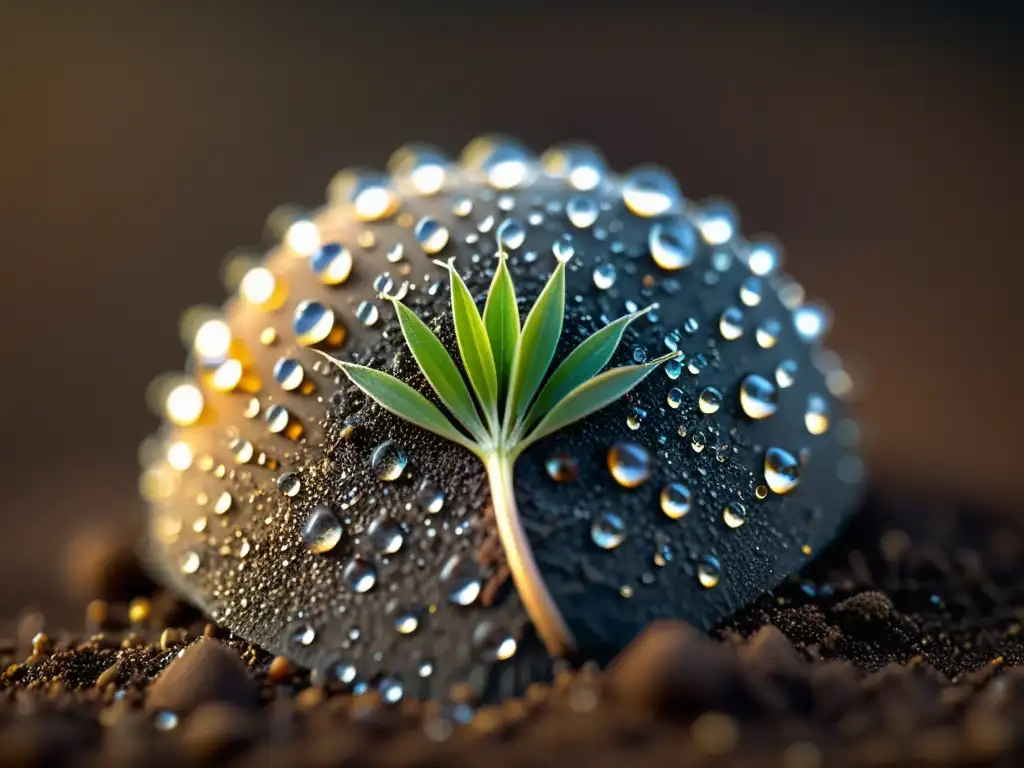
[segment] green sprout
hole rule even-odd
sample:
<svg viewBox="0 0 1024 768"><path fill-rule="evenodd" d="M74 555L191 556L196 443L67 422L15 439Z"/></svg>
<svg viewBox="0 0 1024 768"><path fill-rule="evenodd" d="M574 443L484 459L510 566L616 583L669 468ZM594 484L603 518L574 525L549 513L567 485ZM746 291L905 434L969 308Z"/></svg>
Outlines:
<svg viewBox="0 0 1024 768"><path fill-rule="evenodd" d="M453 262L434 262L449 271L453 322L465 377L438 338L416 314L397 299L382 296L393 303L406 342L422 372L449 415L403 381L382 371L325 356L345 372L352 382L379 405L406 420L467 449L481 460L488 476L495 520L517 591L541 639L552 654L563 655L574 649L574 640L541 577L518 512L513 490L513 470L516 459L533 443L617 401L644 380L659 364L679 356L676 352L641 365L624 366L601 372L611 359L629 324L656 307L649 307L617 319L581 342L546 379L562 332L565 300L565 262L559 262L522 325L505 252L501 252L482 315Z"/></svg>

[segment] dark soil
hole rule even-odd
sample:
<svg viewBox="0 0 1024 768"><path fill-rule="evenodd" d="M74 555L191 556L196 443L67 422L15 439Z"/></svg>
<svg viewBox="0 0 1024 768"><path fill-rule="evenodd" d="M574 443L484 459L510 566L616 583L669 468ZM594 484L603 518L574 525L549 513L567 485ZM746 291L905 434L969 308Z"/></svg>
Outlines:
<svg viewBox="0 0 1024 768"><path fill-rule="evenodd" d="M1018 518L951 503L875 493L848 531L800 575L717 629L711 639L680 623L654 624L606 670L565 670L530 687L524 697L482 707L459 685L442 701L384 703L378 693L353 696L315 686L307 674L210 624L167 593L148 588L120 551L110 551L91 565L97 599L88 606L84 631L38 633L43 617L23 616L17 637L0 641L0 760L9 765L180 765L184 764L309 765L733 765L805 768L847 765L1019 765L1024 763L1024 678L1021 624L1024 607L1024 565L1019 556L1023 532Z"/></svg>

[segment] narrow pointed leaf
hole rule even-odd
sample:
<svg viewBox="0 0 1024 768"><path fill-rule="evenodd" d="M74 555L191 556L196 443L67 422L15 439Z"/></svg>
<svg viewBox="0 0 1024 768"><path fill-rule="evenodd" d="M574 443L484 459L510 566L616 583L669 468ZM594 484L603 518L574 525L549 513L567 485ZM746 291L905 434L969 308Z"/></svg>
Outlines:
<svg viewBox="0 0 1024 768"><path fill-rule="evenodd" d="M489 291L483 314L483 319L491 347L497 376L499 396L506 394L516 347L520 333L520 321L514 288L504 254L502 254Z"/></svg>
<svg viewBox="0 0 1024 768"><path fill-rule="evenodd" d="M512 428L521 420L543 379L554 355L562 329L564 309L565 279L564 275L565 263L559 262L551 277L541 292L526 319L517 345L511 371L508 410L512 417L507 427Z"/></svg>
<svg viewBox="0 0 1024 768"><path fill-rule="evenodd" d="M619 318L593 334L577 346L562 362L548 380L528 412L524 424L526 430L535 424L572 390L581 385L599 373L611 359L621 340L628 325L655 307L653 305L645 309Z"/></svg>
<svg viewBox="0 0 1024 768"><path fill-rule="evenodd" d="M498 391L495 364L487 331L468 288L453 265L448 265L451 284L451 298L454 323L458 345L463 364L482 409L492 423L496 419Z"/></svg>
<svg viewBox="0 0 1024 768"><path fill-rule="evenodd" d="M343 362L329 358L342 369L354 384L382 407L398 416L439 436L462 445L475 453L479 450L475 444L457 430L440 410L415 389L389 374L367 367Z"/></svg>
<svg viewBox="0 0 1024 768"><path fill-rule="evenodd" d="M407 345L427 380L442 402L468 431L479 439L486 434L468 388L455 363L440 341L423 321L411 310L399 301L393 301Z"/></svg>
<svg viewBox="0 0 1024 768"><path fill-rule="evenodd" d="M646 364L615 368L599 375L576 388L554 406L527 437L516 448L517 454L522 452L528 445L601 409L621 398L641 382L662 363L670 359L678 357L678 353L672 353Z"/></svg>

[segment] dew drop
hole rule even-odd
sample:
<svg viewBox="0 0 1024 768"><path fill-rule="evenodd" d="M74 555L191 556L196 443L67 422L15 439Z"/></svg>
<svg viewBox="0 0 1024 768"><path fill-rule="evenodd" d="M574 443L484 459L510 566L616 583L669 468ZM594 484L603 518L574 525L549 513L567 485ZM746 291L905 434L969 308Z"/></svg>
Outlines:
<svg viewBox="0 0 1024 768"><path fill-rule="evenodd" d="M278 477L277 482L277 489L287 497L293 497L297 495L301 489L301 482L299 476L293 472L287 472Z"/></svg>
<svg viewBox="0 0 1024 768"><path fill-rule="evenodd" d="M514 251L520 248L523 244L525 240L526 234L524 227L517 221L513 219L507 219L498 228L496 235L498 245L501 250L506 250Z"/></svg>
<svg viewBox="0 0 1024 768"><path fill-rule="evenodd" d="M780 388L787 388L793 385L795 381L795 377L798 370L798 365L795 361L787 359L780 362L775 371L775 378L777 383Z"/></svg>
<svg viewBox="0 0 1024 768"><path fill-rule="evenodd" d="M343 531L341 524L331 509L325 505L320 504L314 507L302 528L301 535L304 544L311 553L321 554L331 551L340 541Z"/></svg>
<svg viewBox="0 0 1024 768"><path fill-rule="evenodd" d="M829 320L827 312L823 307L812 305L807 305L794 310L793 317L794 326L799 337L808 344L818 341L827 333Z"/></svg>
<svg viewBox="0 0 1024 768"><path fill-rule="evenodd" d="M417 222L414 233L418 243L427 254L434 255L440 252L447 244L449 240L449 230L432 217L424 217Z"/></svg>
<svg viewBox="0 0 1024 768"><path fill-rule="evenodd" d="M677 359L666 361L664 368L667 377L672 380L677 380L682 372L683 365L681 360Z"/></svg>
<svg viewBox="0 0 1024 768"><path fill-rule="evenodd" d="M739 338L743 335L743 311L736 307L730 307L723 311L720 317L719 324L719 330L723 339L728 340L735 340Z"/></svg>
<svg viewBox="0 0 1024 768"><path fill-rule="evenodd" d="M426 660L421 662L417 670L418 675L422 678L428 678L433 674L434 668L433 661Z"/></svg>
<svg viewBox="0 0 1024 768"><path fill-rule="evenodd" d="M723 508L722 515L722 519L729 528L735 529L740 527L745 523L746 517L746 508L741 502L732 502Z"/></svg>
<svg viewBox="0 0 1024 768"><path fill-rule="evenodd" d="M623 201L628 209L637 216L647 218L659 216L668 212L679 203L680 193L675 181L661 169L647 167L634 170L624 180L622 190Z"/></svg>
<svg viewBox="0 0 1024 768"><path fill-rule="evenodd" d="M293 326L298 342L306 347L317 344L328 338L334 328L335 322L334 312L318 301L304 300L297 305L294 313Z"/></svg>
<svg viewBox="0 0 1024 768"><path fill-rule="evenodd" d="M545 462L545 469L549 477L556 482L570 482L576 478L578 469L576 461L571 455L565 454L557 454L548 458Z"/></svg>
<svg viewBox="0 0 1024 768"><path fill-rule="evenodd" d="M717 200L705 204L698 217L701 234L705 241L711 245L723 245L731 240L735 234L738 217L733 207L728 202Z"/></svg>
<svg viewBox="0 0 1024 768"><path fill-rule="evenodd" d="M345 282L350 276L353 264L353 260L350 251L339 243L331 243L321 246L310 258L311 269L324 285L339 285Z"/></svg>
<svg viewBox="0 0 1024 768"><path fill-rule="evenodd" d="M357 307L355 313L356 319L366 327L372 327L379 319L380 315L378 307L374 302L368 301L361 301Z"/></svg>
<svg viewBox="0 0 1024 768"><path fill-rule="evenodd" d="M201 565L201 556L196 552L191 550L184 553L180 562L180 569L183 574L188 575L195 574L199 569Z"/></svg>
<svg viewBox="0 0 1024 768"><path fill-rule="evenodd" d="M442 568L439 577L442 586L446 591L449 601L454 604L462 606L468 606L475 602L479 595L482 587L479 566L468 556L454 554L446 562Z"/></svg>
<svg viewBox="0 0 1024 768"><path fill-rule="evenodd" d="M750 374L743 379L740 386L740 400L741 408L748 417L759 420L773 415L778 410L778 392L776 388L768 379L756 374Z"/></svg>
<svg viewBox="0 0 1024 768"><path fill-rule="evenodd" d="M285 430L290 420L290 415L286 408L276 404L269 407L265 412L264 417L270 432L274 434L279 434Z"/></svg>
<svg viewBox="0 0 1024 768"><path fill-rule="evenodd" d="M507 630L492 622L486 621L477 625L473 633L473 642L484 660L493 662L507 660L513 657L517 650L517 641Z"/></svg>
<svg viewBox="0 0 1024 768"><path fill-rule="evenodd" d="M571 224L576 227L582 229L591 227L597 220L599 213L599 208L597 202L588 196L577 195L570 198L566 205L566 214Z"/></svg>
<svg viewBox="0 0 1024 768"><path fill-rule="evenodd" d="M387 516L381 516L372 521L367 528L367 534L374 547L381 553L386 555L398 552L404 543L404 535L400 525Z"/></svg>
<svg viewBox="0 0 1024 768"><path fill-rule="evenodd" d="M564 263L570 260L575 254L575 249L571 233L564 233L555 240L552 245L552 252L558 261Z"/></svg>
<svg viewBox="0 0 1024 768"><path fill-rule="evenodd" d="M292 358L283 357L276 361L273 371L273 376L276 382L286 391L293 391L299 388L303 381L304 377L304 370L300 362Z"/></svg>
<svg viewBox="0 0 1024 768"><path fill-rule="evenodd" d="M694 452L701 453L704 449L706 445L706 439L703 433L698 431L694 433L691 439L691 446Z"/></svg>
<svg viewBox="0 0 1024 768"><path fill-rule="evenodd" d="M676 520L683 518L690 512L692 500L691 490L677 481L666 485L662 490L660 496L660 506L663 513L671 519Z"/></svg>
<svg viewBox="0 0 1024 768"><path fill-rule="evenodd" d="M383 481L392 482L400 478L407 464L407 457L403 449L391 441L385 441L376 447L371 458L371 465L378 478Z"/></svg>
<svg viewBox="0 0 1024 768"><path fill-rule="evenodd" d="M383 272L376 277L373 282L374 291L380 294L390 294L394 288L394 280L389 272Z"/></svg>
<svg viewBox="0 0 1024 768"><path fill-rule="evenodd" d="M356 667L347 661L340 660L332 663L326 668L324 676L327 682L339 683L343 685L350 685L355 682L358 673Z"/></svg>
<svg viewBox="0 0 1024 768"><path fill-rule="evenodd" d="M797 460L792 454L778 447L769 447L765 453L764 470L765 479L769 489L778 494L784 494L790 492L797 486L799 479L799 465Z"/></svg>
<svg viewBox="0 0 1024 768"><path fill-rule="evenodd" d="M704 587L710 589L716 587L719 583L721 575L721 565L718 559L712 555L706 555L697 566L697 575L699 583Z"/></svg>
<svg viewBox="0 0 1024 768"><path fill-rule="evenodd" d="M342 579L347 587L358 593L366 593L374 587L377 581L377 571L375 566L367 559L357 555L346 565L342 572Z"/></svg>
<svg viewBox="0 0 1024 768"><path fill-rule="evenodd" d="M720 390L712 386L708 386L702 390L698 398L698 402L699 410L705 414L715 414L720 408L723 401L723 396Z"/></svg>
<svg viewBox="0 0 1024 768"><path fill-rule="evenodd" d="M828 404L824 397L816 394L811 394L808 398L807 407L804 418L806 427L809 433L813 435L819 435L823 434L828 430L830 422Z"/></svg>
<svg viewBox="0 0 1024 768"><path fill-rule="evenodd" d="M162 710L155 713L153 717L153 727L157 730L164 732L174 730L179 724L179 716L174 712L167 710Z"/></svg>
<svg viewBox="0 0 1024 768"><path fill-rule="evenodd" d="M404 696L404 689L400 681L393 677L385 677L378 683L378 690L383 701L388 705L395 705L401 702Z"/></svg>
<svg viewBox="0 0 1024 768"><path fill-rule="evenodd" d="M595 266L592 274L594 285L600 290L607 290L614 286L617 276L616 268L613 263L606 262Z"/></svg>
<svg viewBox="0 0 1024 768"><path fill-rule="evenodd" d="M445 499L444 493L439 486L429 479L423 479L417 491L416 500L422 510L428 513L433 514L440 512L443 507Z"/></svg>
<svg viewBox="0 0 1024 768"><path fill-rule="evenodd" d="M622 544L626 537L625 523L619 515L609 512L603 512L594 519L591 528L591 537L595 544L605 550L611 550Z"/></svg>
<svg viewBox="0 0 1024 768"><path fill-rule="evenodd" d="M297 624L292 629L289 638L292 644L299 646L306 647L312 645L316 638L316 631L310 624Z"/></svg>
<svg viewBox="0 0 1024 768"><path fill-rule="evenodd" d="M652 469L652 463L650 455L646 449L634 443L619 443L612 446L607 456L607 466L612 476L620 486L627 488L636 488L646 481L650 476Z"/></svg>
<svg viewBox="0 0 1024 768"><path fill-rule="evenodd" d="M755 332L755 338L757 343L761 348L768 349L773 347L777 344L781 331L781 324L773 318L768 318L758 325Z"/></svg>
<svg viewBox="0 0 1024 768"><path fill-rule="evenodd" d="M658 223L652 226L648 238L648 244L651 255L656 264L664 270L674 271L689 267L695 259L699 241L696 229L688 221L678 220L674 222Z"/></svg>
<svg viewBox="0 0 1024 768"><path fill-rule="evenodd" d="M671 388L667 394L666 401L669 406L674 409L678 409L682 403L684 395L681 389L677 388Z"/></svg>
<svg viewBox="0 0 1024 768"><path fill-rule="evenodd" d="M419 628L419 619L417 613L413 611L406 611L399 614L395 621L395 628L400 634L407 635L414 633Z"/></svg>
<svg viewBox="0 0 1024 768"><path fill-rule="evenodd" d="M218 496L213 506L213 510L215 514L220 515L226 514L232 507L234 503L234 499L229 491L223 491Z"/></svg>
<svg viewBox="0 0 1024 768"><path fill-rule="evenodd" d="M749 269L756 275L762 277L772 273L778 268L781 258L778 247L771 242L760 242L758 243L751 243L747 257Z"/></svg>
<svg viewBox="0 0 1024 768"><path fill-rule="evenodd" d="M468 197L458 197L453 202L452 212L458 217L463 218L469 215L473 209L473 200Z"/></svg>
<svg viewBox="0 0 1024 768"><path fill-rule="evenodd" d="M749 307L754 307L760 304L762 298L763 288L762 282L758 277L750 276L742 284L739 291L740 302Z"/></svg>

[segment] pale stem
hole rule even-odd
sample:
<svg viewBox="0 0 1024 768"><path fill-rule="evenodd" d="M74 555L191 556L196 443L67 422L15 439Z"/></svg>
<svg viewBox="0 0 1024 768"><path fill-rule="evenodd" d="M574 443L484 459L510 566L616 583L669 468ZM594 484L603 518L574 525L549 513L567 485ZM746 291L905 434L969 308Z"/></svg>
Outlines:
<svg viewBox="0 0 1024 768"><path fill-rule="evenodd" d="M564 656L575 648L575 642L539 571L516 505L513 484L514 459L503 452L489 453L484 462L489 481L495 520L514 584L528 614L547 650L554 656Z"/></svg>

